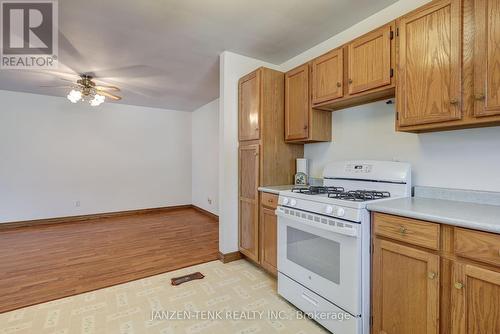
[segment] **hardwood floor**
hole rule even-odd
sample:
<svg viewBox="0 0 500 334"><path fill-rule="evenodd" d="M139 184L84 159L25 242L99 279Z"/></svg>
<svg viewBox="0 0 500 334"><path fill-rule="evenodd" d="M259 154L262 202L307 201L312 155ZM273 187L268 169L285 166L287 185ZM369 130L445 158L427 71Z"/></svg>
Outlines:
<svg viewBox="0 0 500 334"><path fill-rule="evenodd" d="M126 282L188 266L217 259L218 253L218 221L192 208L162 212L157 212L118 217L101 218L80 222L26 227L0 231L0 313L19 308Z"/></svg>

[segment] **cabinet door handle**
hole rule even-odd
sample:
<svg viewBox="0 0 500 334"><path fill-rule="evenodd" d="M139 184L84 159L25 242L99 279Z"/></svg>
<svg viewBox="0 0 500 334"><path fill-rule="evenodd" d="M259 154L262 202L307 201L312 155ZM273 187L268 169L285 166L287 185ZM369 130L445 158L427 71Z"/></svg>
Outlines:
<svg viewBox="0 0 500 334"><path fill-rule="evenodd" d="M309 129L308 128L308 126L306 125L302 128L305 130Z"/></svg>
<svg viewBox="0 0 500 334"><path fill-rule="evenodd" d="M432 280L436 278L437 274L434 272L429 272L428 274L428 278Z"/></svg>
<svg viewBox="0 0 500 334"><path fill-rule="evenodd" d="M463 284L460 282L455 282L454 285L454 287L458 290L462 289L463 288Z"/></svg>
<svg viewBox="0 0 500 334"><path fill-rule="evenodd" d="M354 82L352 81L354 80L350 79L348 80L349 84L352 84Z"/></svg>
<svg viewBox="0 0 500 334"><path fill-rule="evenodd" d="M341 83L339 82L337 82L337 87L341 88L339 87L341 87Z"/></svg>
<svg viewBox="0 0 500 334"><path fill-rule="evenodd" d="M256 126L255 131L259 131L259 127L257 127Z"/></svg>
<svg viewBox="0 0 500 334"><path fill-rule="evenodd" d="M483 94L476 94L475 97L476 100L481 101L479 100L483 100L485 99L485 95Z"/></svg>

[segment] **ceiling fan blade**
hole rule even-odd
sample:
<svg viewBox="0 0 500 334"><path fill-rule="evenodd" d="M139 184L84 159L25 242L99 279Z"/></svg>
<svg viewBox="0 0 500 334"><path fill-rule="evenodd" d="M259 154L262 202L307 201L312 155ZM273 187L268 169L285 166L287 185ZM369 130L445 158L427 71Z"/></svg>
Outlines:
<svg viewBox="0 0 500 334"><path fill-rule="evenodd" d="M96 90L107 91L105 90L117 91L121 91L119 87L108 85L96 85L95 88Z"/></svg>
<svg viewBox="0 0 500 334"><path fill-rule="evenodd" d="M42 85L38 87L47 88L72 88L72 86L66 85Z"/></svg>
<svg viewBox="0 0 500 334"><path fill-rule="evenodd" d="M96 90L97 94L102 95L117 101L122 99L121 97L110 93L105 91L100 90Z"/></svg>
<svg viewBox="0 0 500 334"><path fill-rule="evenodd" d="M158 76L165 75L165 71L161 69L146 65L133 65L129 66L107 69L94 71L96 78L112 78L125 77L123 78L134 77L134 78L143 77Z"/></svg>

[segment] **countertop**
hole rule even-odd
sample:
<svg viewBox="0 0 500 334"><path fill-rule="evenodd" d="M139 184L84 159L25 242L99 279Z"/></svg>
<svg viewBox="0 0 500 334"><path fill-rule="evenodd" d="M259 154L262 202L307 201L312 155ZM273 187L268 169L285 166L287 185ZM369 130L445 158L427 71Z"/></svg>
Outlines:
<svg viewBox="0 0 500 334"><path fill-rule="evenodd" d="M263 186L258 188L258 191L266 192L268 193L279 194L280 191L283 191L292 189L295 186L293 185L281 185L277 186Z"/></svg>
<svg viewBox="0 0 500 334"><path fill-rule="evenodd" d="M414 197L410 198L403 198L378 202L366 205L368 210L434 222L462 227L500 234L500 206L494 205L441 199L420 197Z"/></svg>

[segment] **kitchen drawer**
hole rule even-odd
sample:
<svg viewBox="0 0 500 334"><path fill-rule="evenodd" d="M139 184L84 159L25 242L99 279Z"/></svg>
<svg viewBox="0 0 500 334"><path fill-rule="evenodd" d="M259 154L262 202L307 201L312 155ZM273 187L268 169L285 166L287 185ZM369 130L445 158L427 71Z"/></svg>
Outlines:
<svg viewBox="0 0 500 334"><path fill-rule="evenodd" d="M377 235L405 242L411 244L431 249L438 250L439 248L439 241L440 225L435 223L426 222L408 218L384 214L376 213L374 216L374 233Z"/></svg>
<svg viewBox="0 0 500 334"><path fill-rule="evenodd" d="M277 208L278 200L278 195L273 194L264 192L262 192L261 195L261 204L272 209L276 209Z"/></svg>
<svg viewBox="0 0 500 334"><path fill-rule="evenodd" d="M484 232L459 228L455 228L454 234L455 236L455 254L458 256L486 263L491 264L496 266L500 266L500 235Z"/></svg>
<svg viewBox="0 0 500 334"><path fill-rule="evenodd" d="M316 316L315 320L323 326L333 333L362 333L362 321L360 317L356 317L351 315L324 298L278 271L278 294L289 301L302 311L311 315Z"/></svg>

